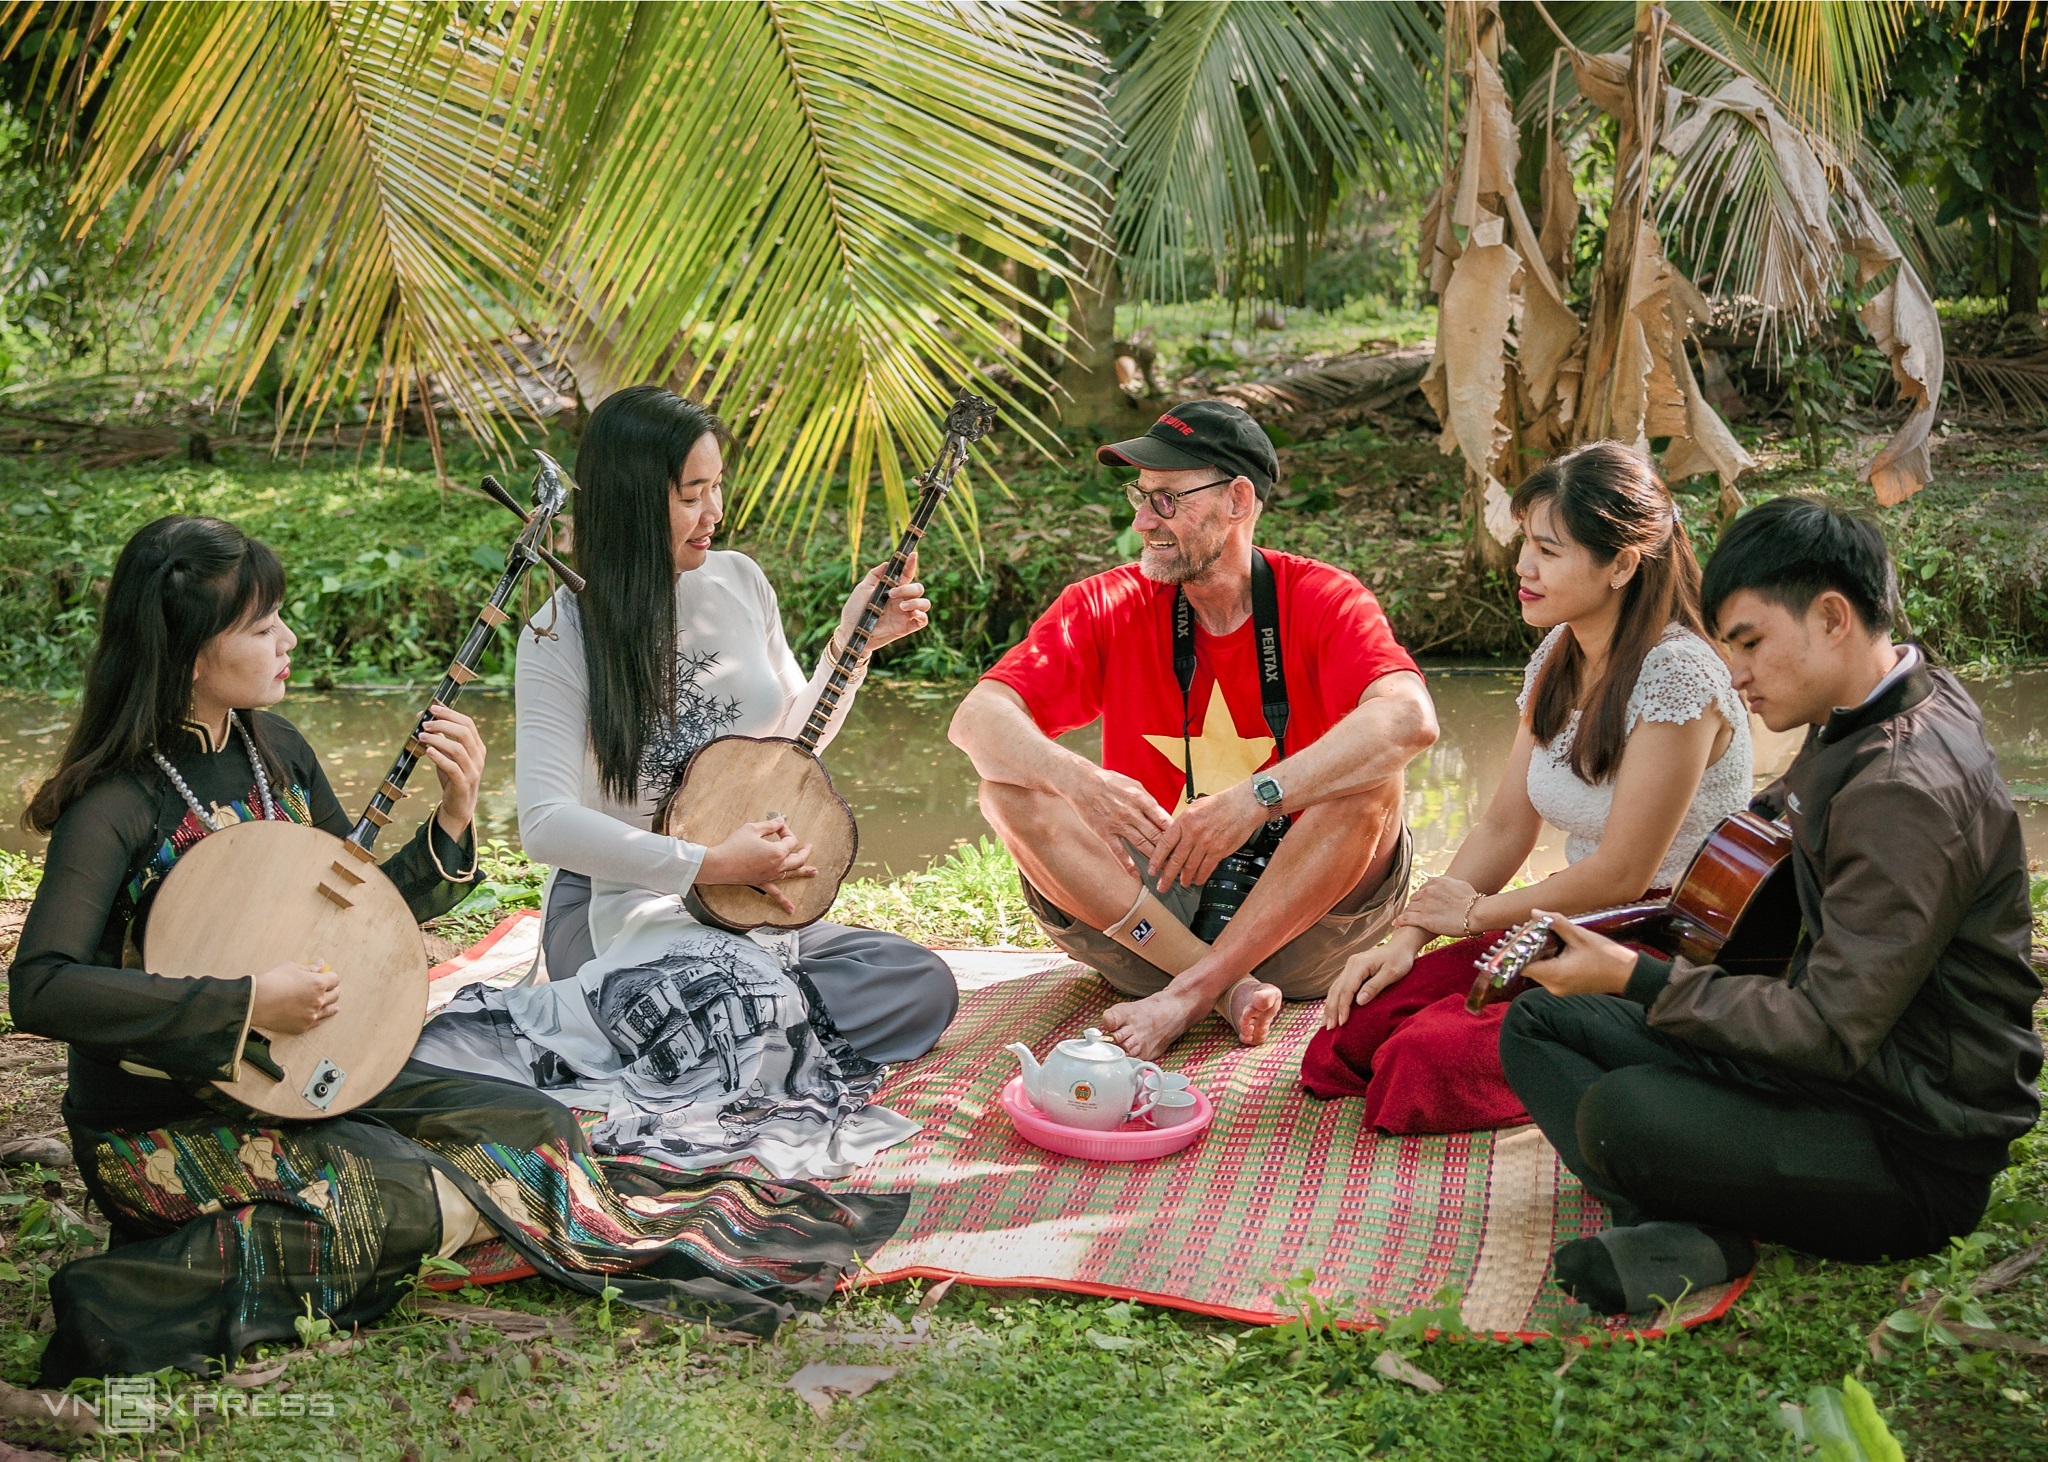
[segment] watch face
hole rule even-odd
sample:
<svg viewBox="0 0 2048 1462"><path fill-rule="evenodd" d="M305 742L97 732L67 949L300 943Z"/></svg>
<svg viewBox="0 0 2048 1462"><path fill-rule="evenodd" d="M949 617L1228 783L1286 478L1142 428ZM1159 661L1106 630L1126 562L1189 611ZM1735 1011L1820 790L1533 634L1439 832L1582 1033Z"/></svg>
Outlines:
<svg viewBox="0 0 2048 1462"><path fill-rule="evenodd" d="M1277 806L1283 799L1282 791L1276 781L1269 776L1261 775L1253 780L1252 789L1255 795L1262 804L1269 807Z"/></svg>

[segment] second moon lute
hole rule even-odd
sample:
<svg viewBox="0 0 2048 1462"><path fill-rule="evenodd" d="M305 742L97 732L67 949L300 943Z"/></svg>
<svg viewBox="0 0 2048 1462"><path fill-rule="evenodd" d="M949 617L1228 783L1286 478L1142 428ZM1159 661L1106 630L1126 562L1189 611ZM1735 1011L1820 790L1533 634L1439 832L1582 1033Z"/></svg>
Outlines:
<svg viewBox="0 0 2048 1462"><path fill-rule="evenodd" d="M818 876L781 885L796 909L790 913L762 889L740 885L698 885L690 897L690 909L700 919L732 930L801 928L820 920L832 905L858 851L856 820L818 757L817 748L867 652L869 640L935 512L967 460L969 446L994 428L994 405L962 389L945 419L943 444L931 468L917 480L920 491L911 518L847 645L842 649L802 730L795 738L726 736L707 743L688 760L677 785L655 815L655 826L671 836L708 847L718 845L744 824L782 816L799 843L810 843Z"/></svg>

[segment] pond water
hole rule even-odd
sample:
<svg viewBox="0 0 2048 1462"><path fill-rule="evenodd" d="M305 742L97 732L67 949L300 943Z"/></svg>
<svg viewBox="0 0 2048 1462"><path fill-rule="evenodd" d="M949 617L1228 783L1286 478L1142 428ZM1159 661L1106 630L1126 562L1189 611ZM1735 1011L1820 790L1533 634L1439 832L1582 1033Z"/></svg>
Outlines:
<svg viewBox="0 0 2048 1462"><path fill-rule="evenodd" d="M975 805L975 780L968 762L944 737L961 686L877 685L865 689L826 759L836 784L860 819L860 876L919 871L954 848L988 832ZM1440 872L1491 794L1514 737L1519 671L1433 668L1428 673L1443 732L1436 746L1408 770L1408 811L1424 870ZM295 692L283 708L322 755L344 807L356 813L379 780L418 710L416 693ZM1971 682L2007 778L2019 798L2030 850L2048 849L2048 669ZM35 851L42 841L20 830L17 819L28 791L53 762L69 724L70 708L47 698L5 695L0 701L0 848ZM478 818L485 834L517 841L512 747L513 709L510 695L478 693L463 698L493 750ZM1798 735L1773 736L1756 723L1758 778L1774 776L1797 751ZM425 769L414 779L419 794L402 804L392 830L402 836L431 810L433 778ZM1529 865L1537 877L1562 865L1562 837L1546 832ZM1099 750L1099 734L1087 729L1068 738L1068 744L1093 757Z"/></svg>

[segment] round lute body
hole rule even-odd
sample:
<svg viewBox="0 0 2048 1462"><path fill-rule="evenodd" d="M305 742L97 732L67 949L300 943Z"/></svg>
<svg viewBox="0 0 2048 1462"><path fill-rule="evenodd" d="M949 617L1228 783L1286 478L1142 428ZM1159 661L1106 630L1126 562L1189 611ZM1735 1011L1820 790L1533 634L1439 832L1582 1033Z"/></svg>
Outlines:
<svg viewBox="0 0 2048 1462"><path fill-rule="evenodd" d="M326 831L285 821L251 821L207 835L180 857L158 893L146 935L145 964L150 973L171 977L251 978L281 963L327 964L342 977L337 1012L300 1036L266 1032L269 1058L283 1073L273 1077L245 1057L234 1079L214 1083L227 1096L251 1110L283 1119L313 1119L349 1110L383 1089L404 1065L425 1019L429 968L422 935L404 898L377 866L350 857L342 839Z"/></svg>
<svg viewBox="0 0 2048 1462"><path fill-rule="evenodd" d="M381 1092L409 1058L425 1019L429 965L421 932L405 899L377 865L372 847L425 750L416 737L426 711L347 837L284 820L258 819L211 832L182 854L156 895L143 945L148 972L172 978L250 978L283 963L326 964L339 975L338 1011L299 1036L252 1028L231 1077L211 1084L230 1101L252 1112L282 1119L313 1119L346 1113ZM444 706L455 702L496 628L511 619L506 607L529 568L544 562L575 592L583 582L542 545L553 519L567 502L568 476L543 452L530 513L490 477L484 488L526 523L508 554L506 568L432 697Z"/></svg>
<svg viewBox="0 0 2048 1462"><path fill-rule="evenodd" d="M779 886L796 907L791 914L757 888L739 885L700 885L693 892L693 910L708 921L732 928L801 928L817 921L829 910L857 854L857 829L852 810L834 789L828 772L816 756L794 739L729 736L707 743L687 763L676 801L677 813L668 825L671 835L709 847L722 842L744 823L782 815L801 842L810 842L817 878L788 880Z"/></svg>
<svg viewBox="0 0 2048 1462"><path fill-rule="evenodd" d="M918 480L920 491L911 520L797 738L722 737L699 748L654 816L655 829L710 848L744 824L783 817L798 844L811 844L816 878L785 880L776 885L796 907L793 914L757 887L698 883L688 899L691 912L703 921L740 932L756 928L797 929L816 922L830 909L856 855L857 833L851 809L836 793L815 751L867 651L868 642L938 506L966 460L968 446L994 428L994 406L981 398L961 389L946 419L939 457Z"/></svg>

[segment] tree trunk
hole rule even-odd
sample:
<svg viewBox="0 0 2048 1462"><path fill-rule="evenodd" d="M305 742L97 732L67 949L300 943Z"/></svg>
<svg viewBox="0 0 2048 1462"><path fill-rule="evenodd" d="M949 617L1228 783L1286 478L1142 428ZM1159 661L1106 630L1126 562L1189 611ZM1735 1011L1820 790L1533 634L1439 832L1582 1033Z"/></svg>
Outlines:
<svg viewBox="0 0 2048 1462"><path fill-rule="evenodd" d="M2020 228L2012 228L2010 233L2010 256L2006 294L2006 315L2039 321L2042 284L2042 262L2039 246L2028 247ZM1993 184L2002 203L2029 230L2037 229L2041 215L2040 160L2030 155L2010 156Z"/></svg>
<svg viewBox="0 0 2048 1462"><path fill-rule="evenodd" d="M1070 290L1068 317L1068 359L1060 380L1069 398L1059 404L1062 424L1111 437L1136 428L1145 418L1119 387L1116 365L1114 319L1119 287L1116 255L1111 242L1081 239L1074 244L1073 255L1082 272L1083 285Z"/></svg>

